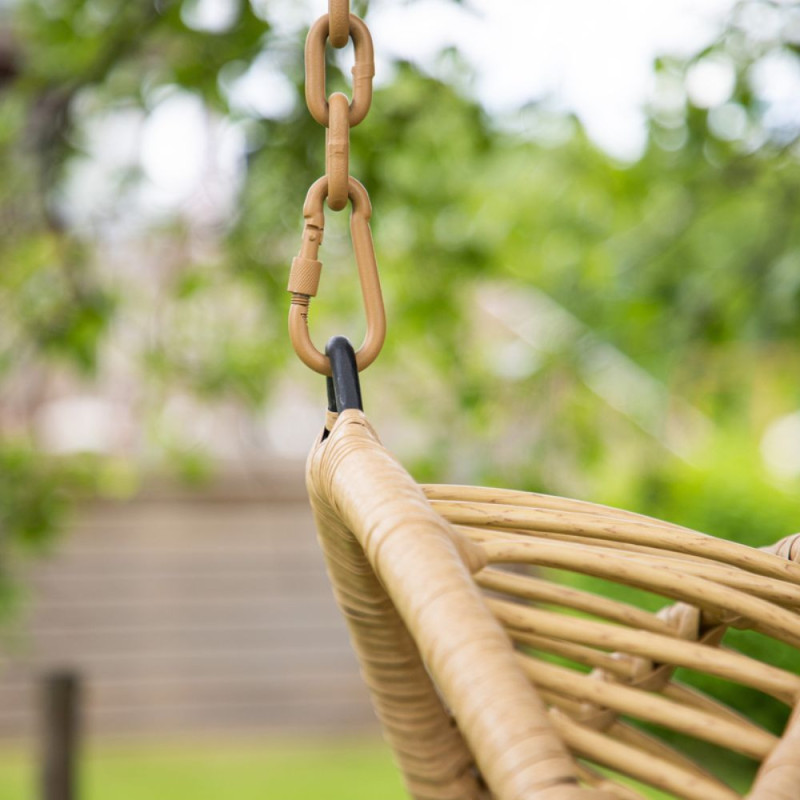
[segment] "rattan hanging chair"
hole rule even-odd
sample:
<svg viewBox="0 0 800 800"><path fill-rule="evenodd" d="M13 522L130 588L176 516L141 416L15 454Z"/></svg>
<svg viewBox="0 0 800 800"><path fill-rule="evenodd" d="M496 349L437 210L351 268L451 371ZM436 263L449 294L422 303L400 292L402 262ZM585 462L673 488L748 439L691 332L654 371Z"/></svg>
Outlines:
<svg viewBox="0 0 800 800"><path fill-rule="evenodd" d="M329 377L330 417L308 460L307 484L330 576L377 713L412 796L418 800L577 800L643 797L651 788L685 800L735 800L743 795L702 765L705 744L754 761L759 767L747 797L756 800L800 800L800 533L763 552L629 512L568 499L505 490L456 486L419 486L383 447L361 409L358 373L375 358L383 341L385 322L368 219L371 211L365 188L348 174L348 129L364 118L371 95L372 45L364 23L347 13L347 1L330 0L330 11L311 28L306 49L307 101L314 117L328 128L327 171L308 191L302 249L292 266L290 332L296 352L307 365ZM343 338L332 340L325 355L314 349L307 328L308 306L318 287L325 198L334 210L352 202L351 228L366 310L368 334L357 354ZM739 685L785 705L790 716L780 737L690 683L696 674ZM341 48L351 35L355 43L354 103L340 94L324 97L325 41ZM721 645L731 627L780 643L797 657L790 671ZM662 602L656 614L632 603L631 589ZM613 589L629 586L624 600Z"/></svg>
<svg viewBox="0 0 800 800"><path fill-rule="evenodd" d="M734 800L742 796L676 745L638 726L642 722L738 753L761 764L748 799L795 800L800 796L800 676L720 646L727 628L750 629L800 651L800 535L785 538L767 553L635 514L575 500L505 490L457 486L419 486L381 444L361 410L343 410L311 452L308 464L308 488L335 595L347 622L374 705L412 795L419 800L464 800L475 798L565 800L643 797L625 778L687 800ZM677 667L760 691L794 710L781 737L775 736L729 707L675 679ZM664 608L655 614L605 596L544 579L542 569L592 576L664 597Z"/></svg>

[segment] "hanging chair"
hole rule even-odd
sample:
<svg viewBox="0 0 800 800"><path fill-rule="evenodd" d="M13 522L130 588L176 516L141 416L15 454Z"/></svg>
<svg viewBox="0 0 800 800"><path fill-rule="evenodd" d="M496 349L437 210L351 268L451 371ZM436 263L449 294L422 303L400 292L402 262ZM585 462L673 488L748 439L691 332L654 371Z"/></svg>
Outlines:
<svg viewBox="0 0 800 800"><path fill-rule="evenodd" d="M800 790L800 533L766 550L757 550L633 513L570 499L499 489L441 485L419 486L385 448L361 409L358 374L379 352L385 327L369 226L369 199L347 168L348 113L362 108L373 53L364 24L342 10L347 4L331 2L330 12L310 30L307 48L307 96L314 115L329 128L327 174L308 191L303 246L292 267L290 333L301 360L328 377L329 417L308 459L307 485L329 574L377 713L412 797L421 800L596 800L643 797L651 788L685 800L799 800ZM324 355L313 347L307 329L308 305L316 290L321 268L317 255L324 226L322 202L327 197L332 208L353 202L351 225L367 313L368 336L357 354L343 337L332 339ZM679 678L685 674L736 684L785 705L789 716L781 737ZM351 34L357 47L353 106L324 96L324 48L327 37L337 47ZM721 645L727 630L742 629L798 650L793 672ZM750 792L744 796L701 764L704 743L759 764ZM630 597L646 595L663 601L656 614L632 603Z"/></svg>
<svg viewBox="0 0 800 800"><path fill-rule="evenodd" d="M410 794L418 800L640 798L640 792L608 776L607 770L688 800L734 800L741 796L675 745L635 724L636 720L744 755L762 764L748 798L755 800L796 800L800 795L800 676L720 646L727 628L748 629L800 649L800 536L788 537L767 553L628 512L579 501L506 490L457 486L419 486L382 446L361 410L345 409L311 451L307 472L308 488L330 577L377 713L402 770ZM780 739L725 705L675 679L677 667L756 689L794 711ZM664 608L655 615L624 602L545 579L542 568L592 576L664 597ZM547 654L593 670L589 673L548 660Z"/></svg>

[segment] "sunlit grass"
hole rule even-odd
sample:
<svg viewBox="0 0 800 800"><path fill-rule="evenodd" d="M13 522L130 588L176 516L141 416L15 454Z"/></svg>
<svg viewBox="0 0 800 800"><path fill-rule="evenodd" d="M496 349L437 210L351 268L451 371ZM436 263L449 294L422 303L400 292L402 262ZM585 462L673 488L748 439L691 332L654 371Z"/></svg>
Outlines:
<svg viewBox="0 0 800 800"><path fill-rule="evenodd" d="M378 740L341 740L284 742L252 740L212 742L205 740L195 743L112 743L86 748L82 768L79 800L284 800L408 800L387 747ZM0 747L0 800L30 800L39 796L37 776L31 751L20 748ZM736 762L723 770L717 753L714 770L739 791L745 792L752 776ZM609 772L609 776L632 786L652 800L664 800L671 796ZM714 754L702 745L697 755L708 765Z"/></svg>
<svg viewBox="0 0 800 800"><path fill-rule="evenodd" d="M239 800L405 800L406 795L388 749L378 741L351 741L320 743L235 742L186 744L113 744L87 748L82 768L80 800L222 800L229 797ZM5 800L29 800L38 795L37 778L31 753L16 748L0 750L0 799Z"/></svg>

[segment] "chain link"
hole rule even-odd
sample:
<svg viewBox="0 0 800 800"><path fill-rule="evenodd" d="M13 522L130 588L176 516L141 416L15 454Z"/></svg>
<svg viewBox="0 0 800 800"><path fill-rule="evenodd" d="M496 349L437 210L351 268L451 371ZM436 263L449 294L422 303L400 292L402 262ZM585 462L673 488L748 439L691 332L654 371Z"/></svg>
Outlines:
<svg viewBox="0 0 800 800"><path fill-rule="evenodd" d="M292 296L289 318L290 337L294 348L301 360L318 373L331 375L329 359L314 346L308 330L308 315L311 297L316 296L322 268L318 255L324 232L324 201L333 210L341 210L351 201L350 229L366 315L367 330L364 341L355 356L359 371L364 369L376 358L382 347L386 328L385 314L369 221L371 214L371 204L365 187L349 174L350 129L363 121L371 106L374 63L372 38L364 21L349 13L349 0L329 0L329 13L319 18L309 30L305 45L306 95L307 106L314 119L326 128L326 174L310 187L304 206L305 225L299 255L293 260L288 289ZM350 38L354 41L355 63L352 70L353 81L352 100L338 91L327 98L326 81L326 47L328 40L336 49L345 46Z"/></svg>
<svg viewBox="0 0 800 800"><path fill-rule="evenodd" d="M335 48L343 48L348 43L350 34L350 15L349 0L329 0L328 5L328 13L330 21L330 32L329 36L331 45Z"/></svg>
<svg viewBox="0 0 800 800"><path fill-rule="evenodd" d="M316 121L323 126L329 126L329 105L326 96L326 64L325 49L329 34L329 16L325 15L317 20L308 32L305 49L305 96L308 109ZM372 97L372 81L374 74L374 58L372 38L366 25L361 19L351 14L349 20L349 33L354 43L355 63L352 69L353 83L353 97L349 111L349 127L355 127L364 119L370 108Z"/></svg>
<svg viewBox="0 0 800 800"><path fill-rule="evenodd" d="M348 197L349 155L349 143L348 98L343 93L337 92L329 96L329 117L330 123L326 133L326 172L329 182L327 203L330 208L337 211L343 209L347 203Z"/></svg>

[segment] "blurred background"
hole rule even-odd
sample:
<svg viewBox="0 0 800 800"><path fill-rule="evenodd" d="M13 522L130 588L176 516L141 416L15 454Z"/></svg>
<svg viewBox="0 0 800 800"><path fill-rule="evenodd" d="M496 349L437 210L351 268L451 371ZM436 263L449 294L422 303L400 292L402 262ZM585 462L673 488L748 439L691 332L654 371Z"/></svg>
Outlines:
<svg viewBox="0 0 800 800"><path fill-rule="evenodd" d="M0 0L0 798L36 798L44 674L66 669L81 677L83 799L401 798L402 789L378 734L318 556L303 487L303 459L324 418L324 382L298 362L286 336L288 267L299 248L304 192L324 170L324 130L310 118L303 100L303 35L327 6L323 0ZM800 529L800 3L774 0L530 1L376 0L352 3L374 36L377 65L373 110L351 136L351 171L372 194L374 235L390 326L386 348L362 378L366 410L384 440L419 480L489 484L569 495L629 508L759 547ZM323 281L311 318L315 342L342 332L359 342L364 328L345 214L327 212ZM353 47L330 53L329 88L348 90ZM764 724L781 725L780 711L764 706Z"/></svg>

